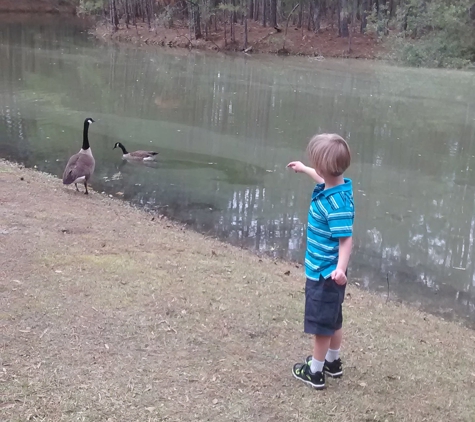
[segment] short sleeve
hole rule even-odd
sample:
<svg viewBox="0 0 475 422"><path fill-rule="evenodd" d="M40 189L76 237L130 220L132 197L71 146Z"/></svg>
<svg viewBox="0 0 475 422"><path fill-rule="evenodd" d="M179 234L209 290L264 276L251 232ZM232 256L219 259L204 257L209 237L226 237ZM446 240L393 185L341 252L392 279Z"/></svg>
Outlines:
<svg viewBox="0 0 475 422"><path fill-rule="evenodd" d="M327 220L328 222L329 228L333 238L350 237L352 236L353 232L354 210L354 206L352 198L344 194L343 200L339 202L338 206L331 210L328 214Z"/></svg>

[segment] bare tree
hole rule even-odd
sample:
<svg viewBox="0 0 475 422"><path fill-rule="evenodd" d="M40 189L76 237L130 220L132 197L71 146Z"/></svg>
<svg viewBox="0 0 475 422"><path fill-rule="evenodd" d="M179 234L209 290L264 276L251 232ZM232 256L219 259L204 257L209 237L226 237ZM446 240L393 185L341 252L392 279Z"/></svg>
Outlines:
<svg viewBox="0 0 475 422"><path fill-rule="evenodd" d="M341 37L348 37L349 35L348 22L348 0L340 0L339 21L339 33Z"/></svg>
<svg viewBox="0 0 475 422"><path fill-rule="evenodd" d="M273 27L277 27L277 0L270 0L270 15L269 19L270 21L270 25Z"/></svg>
<svg viewBox="0 0 475 422"><path fill-rule="evenodd" d="M118 30L118 24L119 22L117 12L116 0L111 0L110 5L110 10L111 22L113 30L116 31Z"/></svg>
<svg viewBox="0 0 475 422"><path fill-rule="evenodd" d="M267 0L262 0L262 23L263 27L266 27L267 21Z"/></svg>

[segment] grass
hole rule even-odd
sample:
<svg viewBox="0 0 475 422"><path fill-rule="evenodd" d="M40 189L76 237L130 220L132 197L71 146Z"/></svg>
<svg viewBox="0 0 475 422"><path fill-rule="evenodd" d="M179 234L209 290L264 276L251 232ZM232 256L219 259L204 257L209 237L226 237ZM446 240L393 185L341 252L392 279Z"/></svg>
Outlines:
<svg viewBox="0 0 475 422"><path fill-rule="evenodd" d="M63 186L56 178L0 161L0 343L0 420L11 421L428 421L475 421L475 332L456 323L446 321L349 286L345 302L344 379L329 381L326 391L316 392L292 379L290 368L310 353L310 340L302 333L304 270L288 263L272 261L200 235L165 219L152 220L150 215L94 192L87 197Z"/></svg>

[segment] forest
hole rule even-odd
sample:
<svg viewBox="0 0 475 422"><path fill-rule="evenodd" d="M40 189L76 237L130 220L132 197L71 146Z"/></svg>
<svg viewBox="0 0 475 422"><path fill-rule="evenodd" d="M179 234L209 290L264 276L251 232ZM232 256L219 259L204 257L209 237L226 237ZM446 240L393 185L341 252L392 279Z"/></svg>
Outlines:
<svg viewBox="0 0 475 422"><path fill-rule="evenodd" d="M141 22L151 29L159 28L188 27L191 39L207 39L219 31L224 31L225 43L243 50L248 48L248 28L250 21L263 27L273 28L277 33L286 34L289 27L302 30L302 38L305 31L317 34L325 29L334 31L340 38L350 38L349 45L350 50L352 34L365 34L375 36L378 41L386 46L386 57L415 66L440 67L467 67L475 60L475 4L468 0L257 0L80 0L80 10L84 13L101 15L109 25L111 31L117 31L123 23L127 28ZM236 36L238 26L240 37Z"/></svg>

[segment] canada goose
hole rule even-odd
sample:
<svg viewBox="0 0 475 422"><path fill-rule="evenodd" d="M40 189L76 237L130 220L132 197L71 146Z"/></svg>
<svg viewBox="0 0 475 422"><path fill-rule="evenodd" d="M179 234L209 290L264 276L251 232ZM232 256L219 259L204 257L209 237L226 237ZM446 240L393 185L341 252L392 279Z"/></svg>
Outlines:
<svg viewBox="0 0 475 422"><path fill-rule="evenodd" d="M78 192L77 183L84 183L85 189L85 194L88 194L87 183L94 171L95 165L95 161L89 144L88 133L89 125L95 121L91 117L84 120L83 139L83 144L81 150L76 154L70 157L63 174L63 184L68 185L74 183Z"/></svg>
<svg viewBox="0 0 475 422"><path fill-rule="evenodd" d="M156 160L158 154L157 152L140 150L134 151L129 153L121 142L117 142L114 147L113 149L118 148L122 150L124 159L130 159L148 161L152 161Z"/></svg>

